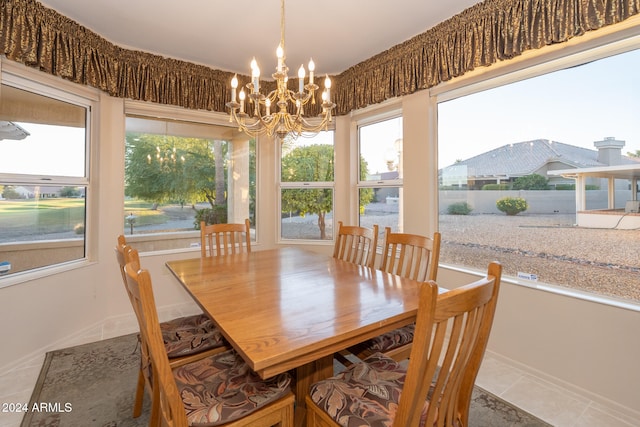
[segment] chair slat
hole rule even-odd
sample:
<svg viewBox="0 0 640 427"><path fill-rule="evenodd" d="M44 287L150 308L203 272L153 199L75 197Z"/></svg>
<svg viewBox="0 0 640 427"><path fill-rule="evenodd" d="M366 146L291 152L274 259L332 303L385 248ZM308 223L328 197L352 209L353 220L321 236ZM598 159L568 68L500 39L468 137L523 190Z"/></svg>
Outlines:
<svg viewBox="0 0 640 427"><path fill-rule="evenodd" d="M218 256L248 252L251 252L250 222L247 218L243 223L239 224L215 224L207 225L203 220L200 225L201 235L201 257L214 256Z"/></svg>

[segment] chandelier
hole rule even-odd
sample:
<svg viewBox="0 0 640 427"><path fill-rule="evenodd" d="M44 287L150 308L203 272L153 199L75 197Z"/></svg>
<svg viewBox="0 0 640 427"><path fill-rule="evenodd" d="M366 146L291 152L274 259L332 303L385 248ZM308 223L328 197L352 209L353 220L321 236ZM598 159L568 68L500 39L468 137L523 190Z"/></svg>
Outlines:
<svg viewBox="0 0 640 427"><path fill-rule="evenodd" d="M276 83L275 89L265 95L260 92L260 70L254 58L251 62L251 82L245 85L248 95L243 87L237 94L238 79L236 74L231 80L232 98L226 105L230 110L230 122L235 122L240 130L253 137L263 134L271 136L276 135L281 139L289 135L295 138L306 133L314 134L327 129L328 125L332 120L332 110L335 106L330 97L331 81L327 75L324 81L324 90L322 94L322 112L319 117L311 118L305 117L304 108L308 103L315 104L315 92L320 88L314 82L314 75L315 65L312 58L308 64L309 76L305 85L306 70L302 64L298 72L299 83L296 91L288 88L288 68L285 63L284 38L284 0L281 0L281 41L276 51L277 59L277 66L276 71L272 76Z"/></svg>

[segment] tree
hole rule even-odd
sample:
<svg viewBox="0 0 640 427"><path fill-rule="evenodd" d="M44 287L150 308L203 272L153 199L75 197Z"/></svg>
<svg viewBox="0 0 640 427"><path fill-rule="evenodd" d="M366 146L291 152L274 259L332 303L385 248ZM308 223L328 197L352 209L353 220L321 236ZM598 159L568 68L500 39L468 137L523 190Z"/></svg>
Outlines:
<svg viewBox="0 0 640 427"><path fill-rule="evenodd" d="M218 188L216 184L216 168L224 169L224 157L228 148L226 144L204 139L145 134L127 134L125 160L125 189L126 195L152 202L156 204L170 202L183 204L187 203L194 204L205 200L214 208L217 199L219 203L224 203L225 198L224 191L226 184ZM223 183L226 173L222 169ZM219 155L217 161L214 151Z"/></svg>
<svg viewBox="0 0 640 427"><path fill-rule="evenodd" d="M523 176L518 178L514 181L513 188L515 190L548 190L548 179L538 174L530 174L532 175Z"/></svg>
<svg viewBox="0 0 640 427"><path fill-rule="evenodd" d="M640 150L636 150L635 152L627 152L627 156L632 157L639 158L640 156Z"/></svg>
<svg viewBox="0 0 640 427"><path fill-rule="evenodd" d="M24 197L16 190L14 186L5 186L3 189L2 195L4 199L9 199L7 200L16 199L23 199Z"/></svg>
<svg viewBox="0 0 640 427"><path fill-rule="evenodd" d="M80 195L80 193L76 187L75 187L66 186L61 189L59 193L60 197L65 197L67 198L72 197L76 197Z"/></svg>
<svg viewBox="0 0 640 427"><path fill-rule="evenodd" d="M221 206L226 205L226 196L224 196L226 187L225 182L224 157L223 154L223 141L217 140L214 141L214 145L215 177L215 206Z"/></svg>
<svg viewBox="0 0 640 427"><path fill-rule="evenodd" d="M294 148L285 155L282 160L282 174L281 178L283 182L331 182L334 178L334 169L333 165L334 151L332 145L324 144L316 144ZM333 206L332 194L331 189L315 188L307 189L283 189L282 194L282 212L296 211L302 215L313 213L318 215L318 225L320 232L320 239L326 239L326 226L325 219L326 213L331 211Z"/></svg>
<svg viewBox="0 0 640 427"><path fill-rule="evenodd" d="M332 145L326 144L315 144L313 145L297 147L290 150L282 157L282 182L332 182L334 178L334 150ZM318 225L320 233L320 239L326 239L326 226L325 219L326 213L333 209L332 190L325 188L309 188L301 189L294 188L282 190L282 204L281 208L283 213L295 211L303 215L309 213L318 215ZM361 206L370 202L373 197L373 192L370 188L360 192L360 202ZM361 157L361 168L363 176L367 175L366 163Z"/></svg>

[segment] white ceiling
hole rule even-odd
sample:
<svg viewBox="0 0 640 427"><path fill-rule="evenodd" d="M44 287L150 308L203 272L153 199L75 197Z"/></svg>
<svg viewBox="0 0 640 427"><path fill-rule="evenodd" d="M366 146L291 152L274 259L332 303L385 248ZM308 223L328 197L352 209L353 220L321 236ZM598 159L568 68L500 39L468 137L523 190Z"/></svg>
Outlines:
<svg viewBox="0 0 640 427"><path fill-rule="evenodd" d="M205 65L222 70L249 74L249 62L255 56L265 78L276 69L275 50L280 40L280 0L181 0L42 0L41 4L54 9L121 47L143 51ZM286 62L294 76L301 63L306 67L311 56L316 64L316 75L339 73L424 31L479 2L478 0L289 0L285 6L285 38Z"/></svg>

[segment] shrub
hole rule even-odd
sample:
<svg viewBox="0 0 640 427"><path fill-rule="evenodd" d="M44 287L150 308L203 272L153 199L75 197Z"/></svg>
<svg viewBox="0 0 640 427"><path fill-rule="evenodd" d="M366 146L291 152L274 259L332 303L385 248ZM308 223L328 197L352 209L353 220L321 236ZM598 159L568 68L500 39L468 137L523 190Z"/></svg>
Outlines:
<svg viewBox="0 0 640 427"><path fill-rule="evenodd" d="M518 178L514 181L513 188L515 190L548 190L548 179L541 175L537 174L530 174L532 175L523 176Z"/></svg>
<svg viewBox="0 0 640 427"><path fill-rule="evenodd" d="M442 185L440 187L439 185L439 190L444 191L457 191L468 190L467 186L447 185L449 186Z"/></svg>
<svg viewBox="0 0 640 427"><path fill-rule="evenodd" d="M510 188L510 184L486 184L482 186L482 190L509 190Z"/></svg>
<svg viewBox="0 0 640 427"><path fill-rule="evenodd" d="M499 199L496 203L497 208L508 215L515 215L528 209L528 204L525 199L517 197L506 197Z"/></svg>
<svg viewBox="0 0 640 427"><path fill-rule="evenodd" d="M566 190L575 190L575 184L556 184L555 189L559 191Z"/></svg>
<svg viewBox="0 0 640 427"><path fill-rule="evenodd" d="M457 202L459 203L454 203L448 206L447 209L447 213L451 215L467 215L473 210L471 206L466 202Z"/></svg>
<svg viewBox="0 0 640 427"><path fill-rule="evenodd" d="M204 208L196 211L194 222L195 229L199 230L201 221L205 221L206 225L213 224L227 223L227 205L220 205L213 208Z"/></svg>

